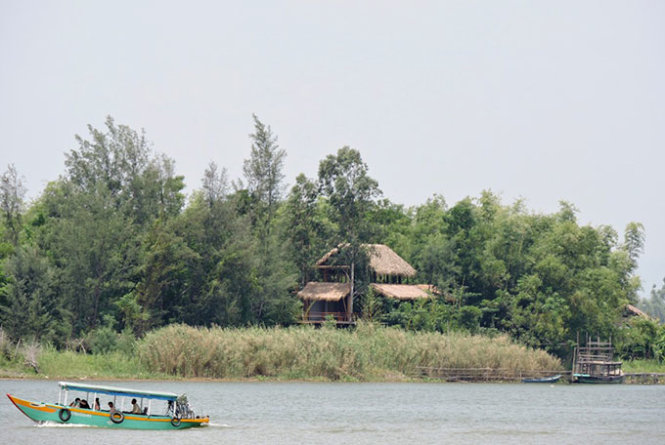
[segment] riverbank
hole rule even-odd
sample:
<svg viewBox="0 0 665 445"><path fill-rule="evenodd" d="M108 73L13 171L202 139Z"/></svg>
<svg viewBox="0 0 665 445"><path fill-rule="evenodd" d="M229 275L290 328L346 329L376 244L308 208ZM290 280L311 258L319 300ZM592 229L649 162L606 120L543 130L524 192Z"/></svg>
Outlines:
<svg viewBox="0 0 665 445"><path fill-rule="evenodd" d="M481 376L500 375L496 380L519 380L521 376L540 376L562 372L564 368L560 360L540 350L534 350L515 343L507 336L483 336L454 332L446 334L408 331L369 324L361 324L354 329L298 327L284 328L198 328L182 325L173 325L150 332L143 338L120 350L93 354L31 344L4 345L0 360L0 378L121 380L266 381L321 381L390 382L439 381L440 370L458 370L465 373L471 370ZM624 373L665 373L665 364L641 360L624 363Z"/></svg>
<svg viewBox="0 0 665 445"><path fill-rule="evenodd" d="M370 381L390 382L423 380L422 368L484 368L514 370L518 372L536 372L563 369L559 360L543 351L531 349L515 343L506 336L501 335L492 337L459 333L448 334L413 332L361 323L354 329L342 330L331 328L315 329L311 327L269 328L195 328L183 325L173 325L150 332L128 350L107 352L103 354L89 354L34 345L21 352L21 348L6 348L0 363L0 377L13 378L122 379L182 379L306 381Z"/></svg>

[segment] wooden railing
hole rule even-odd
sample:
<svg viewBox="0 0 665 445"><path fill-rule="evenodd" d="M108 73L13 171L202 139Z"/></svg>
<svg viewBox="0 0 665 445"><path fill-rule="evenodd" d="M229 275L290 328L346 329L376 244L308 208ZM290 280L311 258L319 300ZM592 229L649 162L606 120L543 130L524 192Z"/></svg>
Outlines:
<svg viewBox="0 0 665 445"><path fill-rule="evenodd" d="M346 321L346 313L342 312L334 312L310 311L306 316L304 322L321 322L325 321L328 316L332 316L336 321L341 322Z"/></svg>
<svg viewBox="0 0 665 445"><path fill-rule="evenodd" d="M417 374L422 377L427 377L451 381L519 381L524 378L537 378L546 377L559 374L564 375L570 374L570 371L556 370L528 370L493 368L448 368L426 367L416 367Z"/></svg>
<svg viewBox="0 0 665 445"><path fill-rule="evenodd" d="M649 384L661 384L665 383L665 373L627 373L625 375L626 381L630 383Z"/></svg>

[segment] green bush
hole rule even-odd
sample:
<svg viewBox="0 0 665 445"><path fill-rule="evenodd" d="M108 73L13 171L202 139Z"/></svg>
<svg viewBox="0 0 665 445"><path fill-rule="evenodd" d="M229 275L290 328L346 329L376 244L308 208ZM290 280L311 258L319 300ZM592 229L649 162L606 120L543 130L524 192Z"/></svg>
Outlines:
<svg viewBox="0 0 665 445"><path fill-rule="evenodd" d="M103 354L114 351L116 350L118 342L118 335L113 326L115 322L112 316L106 315L104 318L104 322L102 326L90 332L86 337L86 342L89 348L89 351L95 354Z"/></svg>
<svg viewBox="0 0 665 445"><path fill-rule="evenodd" d="M479 327L480 319L482 315L482 311L478 307L472 306L462 306L459 311L456 318L459 326L464 329L470 332L474 333L478 331Z"/></svg>
<svg viewBox="0 0 665 445"><path fill-rule="evenodd" d="M618 354L624 359L632 360L639 359L649 359L662 357L665 344L663 336L664 329L655 321L650 319L639 317L635 317L619 329L619 334L615 344Z"/></svg>

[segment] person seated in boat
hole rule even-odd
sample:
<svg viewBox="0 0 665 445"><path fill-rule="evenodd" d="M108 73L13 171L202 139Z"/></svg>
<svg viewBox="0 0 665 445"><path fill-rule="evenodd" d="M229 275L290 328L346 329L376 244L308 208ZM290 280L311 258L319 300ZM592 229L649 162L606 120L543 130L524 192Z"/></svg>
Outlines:
<svg viewBox="0 0 665 445"><path fill-rule="evenodd" d="M138 404L136 399L132 399L132 409L131 413L134 414L142 414L142 411L139 405Z"/></svg>
<svg viewBox="0 0 665 445"><path fill-rule="evenodd" d="M173 416L175 415L174 408L174 404L172 400L169 400L168 402L166 414L168 416Z"/></svg>
<svg viewBox="0 0 665 445"><path fill-rule="evenodd" d="M81 399L77 397L69 406L72 407L80 407Z"/></svg>
<svg viewBox="0 0 665 445"><path fill-rule="evenodd" d="M88 404L87 400L83 399L80 402L79 407L85 409L90 409L90 405Z"/></svg>
<svg viewBox="0 0 665 445"><path fill-rule="evenodd" d="M108 402L109 410L110 415L112 415L117 412L118 412L115 408L113 402Z"/></svg>
<svg viewBox="0 0 665 445"><path fill-rule="evenodd" d="M94 404L94 409L98 411L100 410L100 399L98 398L96 398Z"/></svg>

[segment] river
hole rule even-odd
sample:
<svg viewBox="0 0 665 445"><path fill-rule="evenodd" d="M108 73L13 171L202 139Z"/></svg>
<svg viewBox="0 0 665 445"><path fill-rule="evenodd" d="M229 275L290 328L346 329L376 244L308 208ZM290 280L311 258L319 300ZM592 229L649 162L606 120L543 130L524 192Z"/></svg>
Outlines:
<svg viewBox="0 0 665 445"><path fill-rule="evenodd" d="M211 415L211 427L167 432L118 430L69 426L38 426L18 411L5 396L0 405L0 444L148 444L165 443L198 445L212 443L237 444L444 444L448 443L511 444L595 444L665 444L665 386L620 385L397 383L279 383L146 382L86 382L144 389L185 393L198 413ZM58 389L56 381L0 380L0 390L27 399L41 401L57 401Z"/></svg>

